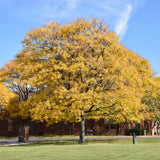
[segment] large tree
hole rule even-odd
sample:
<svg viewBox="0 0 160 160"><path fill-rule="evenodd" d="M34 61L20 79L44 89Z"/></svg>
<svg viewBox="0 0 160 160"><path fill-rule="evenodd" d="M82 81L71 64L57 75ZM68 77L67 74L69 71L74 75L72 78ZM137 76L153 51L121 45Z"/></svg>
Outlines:
<svg viewBox="0 0 160 160"><path fill-rule="evenodd" d="M27 108L30 117L34 120L44 121L50 124L65 120L72 122L81 122L80 137L80 142L84 144L84 135L85 131L84 126L84 122L85 118L100 119L100 118L111 119L115 121L115 123L124 122L140 122L143 118L143 114L144 108L142 107L141 98L144 92L144 85L152 74L148 61L142 58L137 54L124 47L123 45L119 44L119 38L112 32L108 31L108 29L101 21L94 19L87 21L83 19L79 19L71 23L63 26L55 22L49 23L34 30L28 32L23 42L23 50L17 56L18 68L18 72L21 76L19 78L19 82L24 82L24 81L35 89L37 94L23 102L23 108L20 110L26 112L25 108Z"/></svg>

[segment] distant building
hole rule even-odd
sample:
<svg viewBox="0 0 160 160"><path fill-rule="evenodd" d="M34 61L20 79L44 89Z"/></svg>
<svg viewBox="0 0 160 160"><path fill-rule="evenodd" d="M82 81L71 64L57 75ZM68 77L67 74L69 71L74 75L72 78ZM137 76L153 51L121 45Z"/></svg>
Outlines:
<svg viewBox="0 0 160 160"><path fill-rule="evenodd" d="M133 126L133 125L127 123L123 123L116 125L112 122L114 121L109 121L102 119L98 120L87 120L85 121L86 135L129 135L129 129L132 128L133 128ZM30 135L41 135L45 134L62 135L79 135L79 127L80 129L79 123L71 123L66 121L58 123L55 123L49 126L47 126L43 123L34 122L32 121L28 121L28 122L30 129ZM23 120L19 119L14 119L12 120L0 120L0 136L18 136L18 130L19 126L23 123ZM157 128L155 123L145 125L147 126L146 130L150 132L150 134L155 135L157 134ZM141 124L136 124L134 127L138 128L140 129L144 129L144 126Z"/></svg>

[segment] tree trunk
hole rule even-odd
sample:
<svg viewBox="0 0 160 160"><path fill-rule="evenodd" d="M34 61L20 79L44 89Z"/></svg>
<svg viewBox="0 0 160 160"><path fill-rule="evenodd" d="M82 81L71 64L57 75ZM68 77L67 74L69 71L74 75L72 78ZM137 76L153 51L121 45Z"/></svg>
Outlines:
<svg viewBox="0 0 160 160"><path fill-rule="evenodd" d="M19 131L18 136L19 139L17 140L20 142L28 142L29 140L29 126L28 125L24 125L24 126L19 127L18 133Z"/></svg>
<svg viewBox="0 0 160 160"><path fill-rule="evenodd" d="M144 136L146 136L146 129L144 129Z"/></svg>
<svg viewBox="0 0 160 160"><path fill-rule="evenodd" d="M18 130L18 141L21 142L28 142L29 140L29 129L28 120L26 119L24 120L23 120L21 125Z"/></svg>
<svg viewBox="0 0 160 160"><path fill-rule="evenodd" d="M154 134L154 129L155 123L152 122L151 129L151 133L153 137Z"/></svg>
<svg viewBox="0 0 160 160"><path fill-rule="evenodd" d="M83 115L81 116L80 129L80 138L79 143L83 144L86 143L85 140L85 115Z"/></svg>
<svg viewBox="0 0 160 160"><path fill-rule="evenodd" d="M147 124L144 124L143 127L144 136L146 136L146 132Z"/></svg>

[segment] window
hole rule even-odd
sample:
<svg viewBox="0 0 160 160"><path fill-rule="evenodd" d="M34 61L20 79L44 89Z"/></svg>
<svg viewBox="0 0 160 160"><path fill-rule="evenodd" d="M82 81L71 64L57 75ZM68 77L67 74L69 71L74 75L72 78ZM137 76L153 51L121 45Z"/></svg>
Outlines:
<svg viewBox="0 0 160 160"><path fill-rule="evenodd" d="M12 121L13 120L8 120L8 130L9 132L13 130Z"/></svg>
<svg viewBox="0 0 160 160"><path fill-rule="evenodd" d="M116 129L116 126L112 120L104 120L104 126L105 130L109 130Z"/></svg>
<svg viewBox="0 0 160 160"><path fill-rule="evenodd" d="M139 123L135 123L135 127L133 128L140 129L140 124Z"/></svg>

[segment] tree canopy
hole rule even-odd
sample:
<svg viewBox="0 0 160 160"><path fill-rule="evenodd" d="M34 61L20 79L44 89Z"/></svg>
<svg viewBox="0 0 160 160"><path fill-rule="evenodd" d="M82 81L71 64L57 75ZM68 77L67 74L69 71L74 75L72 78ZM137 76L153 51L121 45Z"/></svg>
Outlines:
<svg viewBox="0 0 160 160"><path fill-rule="evenodd" d="M18 76L8 76L8 71L14 73L11 69L4 67L5 72L3 74L4 80L8 82L8 78L14 81L14 85L23 87L25 89L32 88L32 93L24 100L20 103L18 113L22 116L29 117L35 120L44 121L50 124L66 120L73 122L81 121L84 115L89 119L99 119L101 118L114 120L115 123L124 122L139 122L144 119L144 113L146 113L146 108L144 104L141 100L145 93L148 86L154 75L151 69L148 61L119 43L119 39L114 32L108 31L108 27L103 24L100 20L94 19L87 21L83 19L78 19L75 21L66 25L62 25L57 22L52 22L36 29L33 29L27 33L23 41L23 48L14 61L16 72Z"/></svg>
<svg viewBox="0 0 160 160"><path fill-rule="evenodd" d="M21 75L15 79L24 84L26 83L36 88L38 94L32 97L26 104L30 106L30 110L34 119L44 120L52 123L63 119L67 119L75 121L79 120L82 114L86 113L90 113L91 117L98 114L106 118L111 118L118 122L119 121L134 121L140 119L141 101L141 97L143 93L145 82L152 74L148 61L121 45L117 36L112 32L108 31L107 27L100 20L93 19L90 21L86 21L83 19L78 19L75 22L62 26L56 22L50 23L34 30L29 31L23 42L24 48L17 56L16 62L18 73Z"/></svg>

